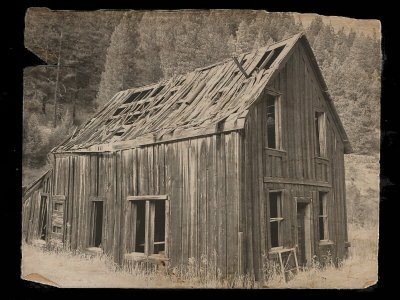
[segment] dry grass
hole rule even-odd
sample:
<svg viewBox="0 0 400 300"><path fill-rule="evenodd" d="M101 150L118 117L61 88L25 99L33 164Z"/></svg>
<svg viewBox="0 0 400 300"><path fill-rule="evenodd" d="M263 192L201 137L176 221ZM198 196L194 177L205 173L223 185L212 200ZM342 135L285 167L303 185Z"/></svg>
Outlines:
<svg viewBox="0 0 400 300"><path fill-rule="evenodd" d="M352 243L349 254L349 258L339 263L339 267L335 267L333 262L324 267L320 266L316 261L306 272L301 272L290 281L286 283L278 277L267 284L270 288L314 288L319 289L323 288L346 289L356 289L365 288L376 283L378 279L377 275L378 270L377 253L377 240L378 236L377 229L356 227L349 225L349 239Z"/></svg>
<svg viewBox="0 0 400 300"><path fill-rule="evenodd" d="M245 276L237 276L223 279L220 272L215 266L216 253L209 258L203 256L200 262L190 259L187 265L169 270L155 271L136 267L129 270L121 268L112 262L111 258L104 255L94 257L79 253L74 253L62 250L54 251L43 250L24 244L22 250L23 256L22 277L34 273L39 274L63 287L101 287L134 288L259 288L263 287L274 288L364 288L373 284L377 281L377 230L350 226L349 231L352 245L348 259L340 263L338 268L332 264L322 267L316 260L307 271L301 272L288 282L284 281L276 269L268 274L268 281L263 284L257 283Z"/></svg>

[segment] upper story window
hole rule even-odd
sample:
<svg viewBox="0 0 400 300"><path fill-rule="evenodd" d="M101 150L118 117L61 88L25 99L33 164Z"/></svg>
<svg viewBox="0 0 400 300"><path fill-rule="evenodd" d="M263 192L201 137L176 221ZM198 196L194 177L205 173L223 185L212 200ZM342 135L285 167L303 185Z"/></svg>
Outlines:
<svg viewBox="0 0 400 300"><path fill-rule="evenodd" d="M268 148L277 149L281 149L281 117L280 100L279 96L276 96L268 94L266 98L266 131L267 135L266 139Z"/></svg>
<svg viewBox="0 0 400 300"><path fill-rule="evenodd" d="M316 139L315 152L316 156L322 157L326 157L327 156L326 149L326 116L324 112L322 112L316 111L314 120L315 124L315 135Z"/></svg>

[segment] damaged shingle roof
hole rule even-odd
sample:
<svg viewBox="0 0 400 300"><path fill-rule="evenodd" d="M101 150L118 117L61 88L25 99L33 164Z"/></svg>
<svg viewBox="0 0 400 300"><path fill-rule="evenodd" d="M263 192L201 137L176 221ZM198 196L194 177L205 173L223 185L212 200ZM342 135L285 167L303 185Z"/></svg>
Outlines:
<svg viewBox="0 0 400 300"><path fill-rule="evenodd" d="M274 73L296 43L304 35L300 33L270 46L261 48L253 52L241 54L236 58L227 60L183 75L179 75L155 84L119 92L88 121L75 131L73 135L51 152L88 152L111 151L172 140L240 129L244 127L244 119L250 106L259 96Z"/></svg>

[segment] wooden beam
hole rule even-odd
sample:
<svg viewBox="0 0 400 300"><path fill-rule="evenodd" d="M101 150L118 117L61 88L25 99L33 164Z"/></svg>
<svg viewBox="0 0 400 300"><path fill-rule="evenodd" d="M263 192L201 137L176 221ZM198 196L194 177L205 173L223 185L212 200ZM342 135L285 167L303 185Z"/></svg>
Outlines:
<svg viewBox="0 0 400 300"><path fill-rule="evenodd" d="M236 57L233 57L233 59L235 63L239 69L243 74L246 78L249 78L250 77L243 68L241 64L239 62Z"/></svg>
<svg viewBox="0 0 400 300"><path fill-rule="evenodd" d="M127 196L127 200L130 201L139 201L156 200L167 200L168 198L168 196L166 195L144 195L140 196Z"/></svg>
<svg viewBox="0 0 400 300"><path fill-rule="evenodd" d="M305 180L292 179L286 178L268 177L264 177L264 183L272 183L291 184L306 185L310 186L314 186L331 188L332 186L330 183L326 182L317 181Z"/></svg>
<svg viewBox="0 0 400 300"><path fill-rule="evenodd" d="M105 201L106 199L106 197L102 196L89 196L89 201Z"/></svg>

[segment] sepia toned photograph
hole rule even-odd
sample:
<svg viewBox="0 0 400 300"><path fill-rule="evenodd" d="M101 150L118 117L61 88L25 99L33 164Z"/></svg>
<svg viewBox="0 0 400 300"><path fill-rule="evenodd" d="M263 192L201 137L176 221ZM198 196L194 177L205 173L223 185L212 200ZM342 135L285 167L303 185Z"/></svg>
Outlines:
<svg viewBox="0 0 400 300"><path fill-rule="evenodd" d="M23 69L23 118L21 279L62 288L115 288L364 289L378 283L379 191L381 67L381 21L293 12L269 12L262 10L113 10L79 11L31 7L25 13L24 46L42 63Z"/></svg>

